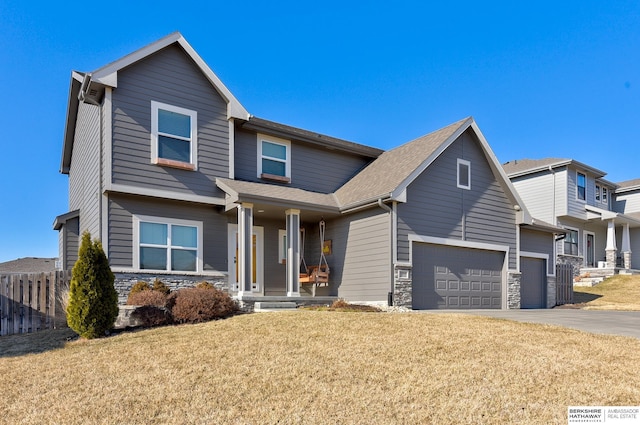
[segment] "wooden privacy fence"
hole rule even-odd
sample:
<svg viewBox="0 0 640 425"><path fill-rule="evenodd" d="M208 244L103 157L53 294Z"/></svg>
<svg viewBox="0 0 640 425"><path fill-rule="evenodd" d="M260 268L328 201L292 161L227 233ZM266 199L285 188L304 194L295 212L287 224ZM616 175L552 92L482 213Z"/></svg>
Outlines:
<svg viewBox="0 0 640 425"><path fill-rule="evenodd" d="M573 266L570 264L556 264L556 305L570 304L574 303L573 283L574 275Z"/></svg>
<svg viewBox="0 0 640 425"><path fill-rule="evenodd" d="M52 328L56 325L56 310L62 310L56 298L57 288L68 282L71 273L62 271L55 272L19 274L0 274L0 336L23 333L29 333ZM65 319L57 319L60 324Z"/></svg>

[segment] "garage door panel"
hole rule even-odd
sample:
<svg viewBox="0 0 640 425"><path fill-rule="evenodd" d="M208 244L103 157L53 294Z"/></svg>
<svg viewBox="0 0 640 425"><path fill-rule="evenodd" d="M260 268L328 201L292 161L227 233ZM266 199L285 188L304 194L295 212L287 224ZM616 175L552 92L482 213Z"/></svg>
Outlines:
<svg viewBox="0 0 640 425"><path fill-rule="evenodd" d="M418 309L434 309L501 308L502 286L502 271L504 260L504 253L500 252L422 243L414 243L412 256L413 260L413 308Z"/></svg>

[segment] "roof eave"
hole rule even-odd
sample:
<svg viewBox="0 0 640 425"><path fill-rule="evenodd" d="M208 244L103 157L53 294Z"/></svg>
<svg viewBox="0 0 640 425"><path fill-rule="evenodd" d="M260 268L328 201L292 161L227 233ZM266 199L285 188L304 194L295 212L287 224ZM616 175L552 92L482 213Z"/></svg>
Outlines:
<svg viewBox="0 0 640 425"><path fill-rule="evenodd" d="M92 80L110 87L116 88L118 83L118 71L143 59L167 47L172 44L177 43L187 54L194 62L220 95L227 103L227 119L235 118L242 119L249 119L250 115L225 85L180 33L181 32L175 32L166 36L99 69L92 73Z"/></svg>
<svg viewBox="0 0 640 425"><path fill-rule="evenodd" d="M75 133L77 114L80 101L78 97L84 76L84 74L74 71L73 72L71 77L67 107L64 133L63 136L63 145L60 169L60 173L64 174L68 174L70 169L72 152Z"/></svg>
<svg viewBox="0 0 640 425"><path fill-rule="evenodd" d="M280 138L298 140L306 143L333 148L359 155L375 158L384 152L384 150L344 140L340 140L333 137L273 122L260 118L252 116L241 124L242 128L258 132L263 132ZM287 128L308 133L308 135L297 133L288 132Z"/></svg>

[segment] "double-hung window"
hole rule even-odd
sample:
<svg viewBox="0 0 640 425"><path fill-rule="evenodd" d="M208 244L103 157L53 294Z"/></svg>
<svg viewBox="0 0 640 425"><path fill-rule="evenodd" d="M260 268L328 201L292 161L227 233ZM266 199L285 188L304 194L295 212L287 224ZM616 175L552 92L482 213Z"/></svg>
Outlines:
<svg viewBox="0 0 640 425"><path fill-rule="evenodd" d="M134 267L141 270L148 270L182 272L196 272L202 270L202 222L143 216L134 216Z"/></svg>
<svg viewBox="0 0 640 425"><path fill-rule="evenodd" d="M569 255L578 256L578 230L573 230L568 229L564 241L564 254Z"/></svg>
<svg viewBox="0 0 640 425"><path fill-rule="evenodd" d="M578 172L577 175L577 199L580 200L586 200L586 178L585 174Z"/></svg>
<svg viewBox="0 0 640 425"><path fill-rule="evenodd" d="M602 201L603 203L608 205L608 189L605 187L603 187L602 190Z"/></svg>
<svg viewBox="0 0 640 425"><path fill-rule="evenodd" d="M151 101L151 159L152 163L190 170L196 169L197 165L197 112L183 108L154 101Z"/></svg>
<svg viewBox="0 0 640 425"><path fill-rule="evenodd" d="M269 136L258 134L258 157L257 169L259 178L289 183L291 179L291 146L290 141Z"/></svg>
<svg viewBox="0 0 640 425"><path fill-rule="evenodd" d="M602 201L601 200L601 186L596 184L595 187L595 200L598 202ZM606 189L605 190L606 192Z"/></svg>

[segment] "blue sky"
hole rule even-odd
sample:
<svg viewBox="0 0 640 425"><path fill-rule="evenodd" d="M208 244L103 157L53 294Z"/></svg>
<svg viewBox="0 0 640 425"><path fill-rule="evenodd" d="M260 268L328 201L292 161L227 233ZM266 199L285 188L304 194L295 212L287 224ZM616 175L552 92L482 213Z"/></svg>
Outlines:
<svg viewBox="0 0 640 425"><path fill-rule="evenodd" d="M441 2L418 1L370 2L328 1L314 2L128 1L73 3L3 0L0 4L0 80L4 89L0 100L3 157L0 169L0 262L27 256L57 257L57 232L52 230L53 217L68 211L67 176L58 173L71 70L91 71L175 31L180 31L250 113L260 117L373 146L388 149L472 114L501 162L521 158L565 157L579 160L608 173L607 179L616 182L640 177L640 145L636 127L640 120L640 2L635 1Z"/></svg>

